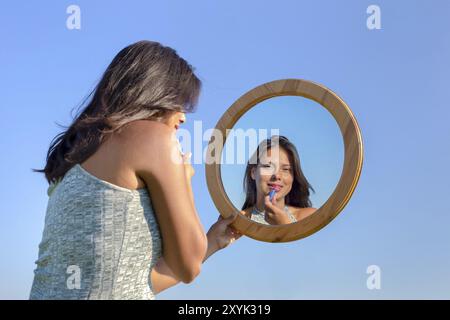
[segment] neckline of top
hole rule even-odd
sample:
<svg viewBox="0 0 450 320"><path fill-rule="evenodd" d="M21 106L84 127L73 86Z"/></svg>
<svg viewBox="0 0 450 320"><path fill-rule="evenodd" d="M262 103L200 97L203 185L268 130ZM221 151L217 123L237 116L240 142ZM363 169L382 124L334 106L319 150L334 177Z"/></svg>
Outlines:
<svg viewBox="0 0 450 320"><path fill-rule="evenodd" d="M265 215L265 211L260 211L255 207L257 206L253 206L252 214L253 213L259 214L261 215ZM289 209L287 205L284 206L284 211L287 213L292 215L292 214Z"/></svg>
<svg viewBox="0 0 450 320"><path fill-rule="evenodd" d="M75 164L73 168L75 168L79 172L85 176L97 182L117 190L128 192L141 194L142 193L147 193L147 189L146 187L137 189L130 189L123 187L117 185L97 177L85 169L78 163L76 164Z"/></svg>

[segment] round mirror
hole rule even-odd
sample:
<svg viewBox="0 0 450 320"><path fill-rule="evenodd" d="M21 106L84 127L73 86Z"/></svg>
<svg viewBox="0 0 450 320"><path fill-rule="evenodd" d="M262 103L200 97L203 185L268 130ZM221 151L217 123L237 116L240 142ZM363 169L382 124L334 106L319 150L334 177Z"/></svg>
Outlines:
<svg viewBox="0 0 450 320"><path fill-rule="evenodd" d="M317 231L329 223L343 208L349 200L358 181L362 166L363 154L361 133L351 110L336 94L323 86L309 81L294 79L272 81L257 87L242 96L222 116L212 134L207 151L206 175L208 187L214 203L223 217L238 214L233 226L242 233L257 240L272 242L283 242L297 240Z"/></svg>

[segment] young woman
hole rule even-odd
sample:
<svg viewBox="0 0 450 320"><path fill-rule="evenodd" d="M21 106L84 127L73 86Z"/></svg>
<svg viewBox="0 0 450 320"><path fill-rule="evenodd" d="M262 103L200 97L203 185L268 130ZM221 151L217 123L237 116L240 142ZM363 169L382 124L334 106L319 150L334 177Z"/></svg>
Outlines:
<svg viewBox="0 0 450 320"><path fill-rule="evenodd" d="M42 240L39 246L39 256L30 295L30 299L154 299L156 294L180 282L191 283L200 272L202 263L213 253L226 247L241 235L229 225L235 218L221 218L205 233L194 204L191 182L194 171L187 158L172 151L178 148L174 135L180 124L186 121L185 113L194 111L202 84L194 74L191 66L172 49L152 41L140 41L121 50L106 69L88 104L66 131L57 136L51 144L44 169L34 171L43 172L50 185L48 192L49 197Z"/></svg>
<svg viewBox="0 0 450 320"><path fill-rule="evenodd" d="M302 172L298 153L294 145L285 136L272 136L271 139L264 140L259 146L248 162L245 173L244 180L244 189L246 193L246 198L242 209L247 217L259 223L275 225L292 223L301 220L314 213L316 209L311 207L310 194L309 189L314 190L308 182ZM272 190L274 194L271 202L269 194Z"/></svg>

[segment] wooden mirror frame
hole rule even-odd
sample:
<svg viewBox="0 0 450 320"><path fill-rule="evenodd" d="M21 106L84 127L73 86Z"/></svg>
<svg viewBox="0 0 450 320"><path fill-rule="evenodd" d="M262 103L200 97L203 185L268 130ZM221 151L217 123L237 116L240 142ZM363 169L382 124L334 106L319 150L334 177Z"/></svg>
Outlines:
<svg viewBox="0 0 450 320"><path fill-rule="evenodd" d="M224 138L222 143L214 143L212 135L208 145L205 171L208 188L214 203L221 215L226 218L233 214L239 214L232 226L241 233L256 240L268 242L286 242L298 240L308 236L318 231L330 223L343 209L350 199L359 179L363 161L363 149L362 136L358 124L351 110L339 96L324 86L310 81L298 79L282 79L260 85L241 96L223 115L218 122L215 129L219 130ZM299 96L314 100L330 112L338 124L343 137L345 150L343 170L338 183L334 191L327 201L311 215L294 223L282 225L266 225L258 223L241 214L239 209L234 206L226 194L221 177L221 164L212 159L221 159L223 149L229 131L246 112L258 103L270 98L278 96Z"/></svg>

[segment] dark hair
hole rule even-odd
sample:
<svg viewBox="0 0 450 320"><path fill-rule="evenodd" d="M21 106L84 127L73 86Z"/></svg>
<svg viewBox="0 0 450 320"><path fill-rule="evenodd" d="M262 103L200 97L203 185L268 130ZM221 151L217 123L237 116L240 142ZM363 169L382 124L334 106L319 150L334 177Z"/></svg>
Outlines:
<svg viewBox="0 0 450 320"><path fill-rule="evenodd" d="M193 112L198 102L201 86L201 82L193 72L194 68L178 55L174 49L152 41L139 41L124 48L116 55L105 71L101 79L95 88L83 102L81 106L92 96L90 101L69 127L61 126L67 129L55 137L52 141L47 154L45 169L33 169L34 172L44 173L49 184L58 180L74 165L82 162L91 156L99 147L107 134L120 130L127 123L137 120L161 120L174 111Z"/></svg>
<svg viewBox="0 0 450 320"><path fill-rule="evenodd" d="M293 169L293 184L291 189L285 200L286 205L289 205L302 208L311 207L312 204L309 198L310 193L309 188L314 192L314 190L305 177L301 169L299 156L296 147L284 136L272 136L272 137L261 142L258 146L255 152L247 163L243 183L244 190L246 194L246 198L241 211L256 204L256 182L251 176L251 170L260 163L260 156L269 149L278 145L288 153L290 163Z"/></svg>

